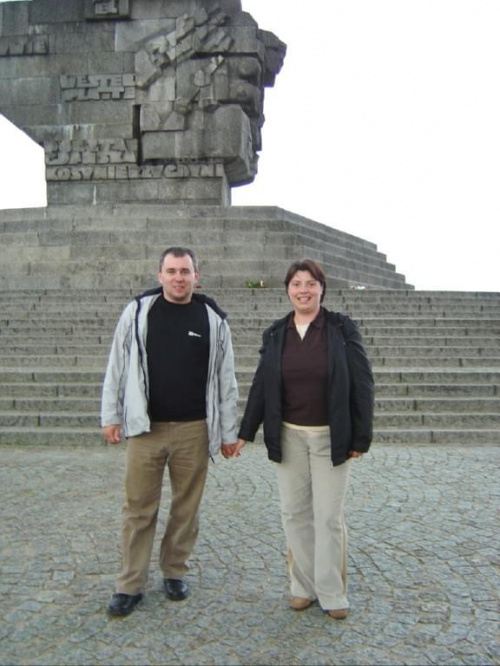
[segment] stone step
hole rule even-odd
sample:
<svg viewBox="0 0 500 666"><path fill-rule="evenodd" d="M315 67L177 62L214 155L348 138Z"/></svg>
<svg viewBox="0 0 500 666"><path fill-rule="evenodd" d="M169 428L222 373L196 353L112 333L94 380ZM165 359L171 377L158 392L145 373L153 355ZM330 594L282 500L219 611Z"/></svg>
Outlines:
<svg viewBox="0 0 500 666"><path fill-rule="evenodd" d="M405 340L398 340L399 344L386 345L376 344L367 339L365 345L369 356L374 360L378 357L389 358L393 356L409 356L415 358L421 357L496 356L500 353L500 338L491 338L492 343L464 344L457 344L458 340L450 339L448 344L443 344L443 340L426 340L427 344L401 344ZM111 343L111 335L97 343L85 343L75 340L74 344L48 344L49 337L40 340L38 345L34 342L21 344L7 340L2 346L2 351L0 355L0 366L2 357L11 356L22 357L22 355L39 357L48 355L55 356L77 356L83 359L87 356L107 354ZM244 365L246 357L256 358L258 354L259 340L240 342L237 336L233 341L233 345L236 361L239 365ZM54 342L54 337L50 338Z"/></svg>
<svg viewBox="0 0 500 666"><path fill-rule="evenodd" d="M99 414L100 410L100 390L93 396L81 397L47 396L43 397L13 396L0 396L0 413L6 413L10 411L14 411L20 413L26 413L39 414L40 412L49 413L57 413L61 412L70 413L84 413Z"/></svg>
<svg viewBox="0 0 500 666"><path fill-rule="evenodd" d="M399 314L386 309L387 316L381 317L382 309L362 310L354 308L342 310L363 325L373 325L390 326L392 322L398 322L399 327L406 327L409 320L418 322L422 325L426 323L432 328L436 326L456 325L465 319L467 324L476 321L484 322L488 321L500 323L500 308L462 308L457 305L456 309L449 308L445 311L441 308L430 317L431 312L418 309L407 308ZM12 321L31 321L37 319L43 322L63 320L68 317L75 317L74 304L59 304L55 303L48 307L39 306L28 309L9 305L8 312L1 317L1 322ZM235 325L241 325L245 323L270 325L279 315L285 316L289 310L289 305L285 303L281 311L282 304L272 303L264 307L247 309L218 301L228 313L228 319ZM82 319L98 318L106 320L117 319L121 313L124 304L110 304L105 302L98 305L85 304L78 308ZM7 307L4 303L4 312Z"/></svg>
<svg viewBox="0 0 500 666"><path fill-rule="evenodd" d="M334 260L337 265L354 268L371 267L394 273L395 266L387 262L386 255L353 244L339 245L328 241L309 238L300 233L284 232L273 234L268 231L248 230L244 228L232 228L199 231L194 239L192 232L179 228L169 228L169 235L179 245L187 245L195 249L199 248L201 273L205 272L206 264L203 258L222 259L255 256L287 259L289 263L297 257L297 242L303 245L303 253L312 252L328 253L330 263ZM111 253L119 262L134 259L157 260L157 248L164 246L165 229L151 229L145 237L144 232L127 230L117 231L104 228L94 229L85 228L77 231L65 230L58 231L7 232L1 235L3 252L0 248L0 258L20 262L36 258L51 257L81 261L100 259L109 260Z"/></svg>
<svg viewBox="0 0 500 666"><path fill-rule="evenodd" d="M493 331L484 331L482 328L477 337L472 333L466 336L463 331L459 329L442 329L442 333L438 334L435 328L424 332L420 338L410 337L402 331L400 333L389 336L383 335L379 337L376 333L371 335L366 333L361 325L360 329L365 343L370 345L385 344L385 346L401 345L407 342L410 345L427 346L436 343L443 345L452 345L456 342L465 346L474 346L474 341L477 340L486 346L492 341L498 344L499 336ZM259 346L262 340L262 329L252 330L231 326L233 343L239 345L248 345Z"/></svg>
<svg viewBox="0 0 500 666"><path fill-rule="evenodd" d="M405 430L398 428L377 429L374 434L374 449L376 453L376 444L380 443L389 444L438 444L473 445L496 444L500 443L500 430L496 429L487 430L465 429L431 429ZM8 427L0 429L0 445L22 446L26 445L51 446L106 446L98 428L75 428Z"/></svg>
<svg viewBox="0 0 500 666"><path fill-rule="evenodd" d="M458 430L462 429L491 430L500 426L500 413L466 413L456 414L452 412L435 414L401 413L379 413L375 415L374 426L376 431L388 428L398 428L406 430L433 429L439 429ZM88 410L76 407L76 411L67 411L61 410L51 411L47 409L31 411L19 409L0 410L0 428L31 428L35 427L48 428L99 428L99 410Z"/></svg>
<svg viewBox="0 0 500 666"><path fill-rule="evenodd" d="M31 357L39 355L51 355L90 356L96 354L108 353L109 349L111 338L104 343L98 342L81 342L69 344L49 344L48 339L41 341L39 345L33 344L20 344L3 340L2 349L2 356L15 356L28 355Z"/></svg>
<svg viewBox="0 0 500 666"><path fill-rule="evenodd" d="M422 314L427 317L430 314L437 317L458 317L462 313L468 317L472 315L490 315L499 319L500 313L500 308L497 302L487 304L470 302L468 303L458 302L453 304L447 303L434 304L418 303L406 303L396 304L379 302L372 304L359 304L343 303L343 311L353 314L358 318L374 316L379 316L385 313L393 318L398 315L409 316L418 316ZM258 309L264 311L264 307Z"/></svg>
<svg viewBox="0 0 500 666"><path fill-rule="evenodd" d="M12 251L1 258L5 273L0 284L0 288L8 289L14 278L19 281L17 286L23 289L23 277L29 277L45 289L50 285L59 286L66 282L71 288L77 288L78 282L84 287L96 288L103 284L114 286L119 284L132 285L144 284L144 276L152 275L156 269L155 259L130 259L119 262L95 259L89 260L75 260L62 256L59 249L50 252L46 248L39 258L34 250L29 257L23 252L23 262ZM248 280L263 280L268 284L274 286L282 282L282 278L274 278L278 274L284 276L292 258L254 259L255 254L249 254L247 259L206 259L203 266L202 283L207 287L243 287ZM377 285L391 288L404 283L404 277L392 271L367 264L357 264L349 261L330 264L323 259L322 264L327 275L331 275L334 282L336 271L342 278L339 285L348 281L356 282L362 278L367 285Z"/></svg>
<svg viewBox="0 0 500 666"><path fill-rule="evenodd" d="M476 367L493 368L500 366L500 352L496 357L490 354L486 355L471 356L469 349L462 354L439 353L424 355L411 354L395 356L381 356L371 355L372 368L402 369L407 368L472 368ZM64 355L40 355L36 356L0 355L0 368L28 368L33 370L45 368L67 368L78 367L83 369L90 368L105 368L107 361L107 352L103 349L101 354L78 355L74 356ZM258 361L258 352L248 356L239 356L236 360L237 368L252 368L254 371Z"/></svg>
<svg viewBox="0 0 500 666"><path fill-rule="evenodd" d="M445 368L477 368L481 367L491 369L497 368L500 364L500 356L478 357L462 356L464 357L448 357L440 356L435 358L394 356L389 358L372 358L372 365L374 368L401 369L406 368L421 369L434 367Z"/></svg>
<svg viewBox="0 0 500 666"><path fill-rule="evenodd" d="M276 207L236 207L224 208L210 207L209 211L190 206L155 208L149 205L136 208L132 205L111 208L97 205L92 207L92 214L84 208L65 206L20 211L18 215L13 215L11 211L1 211L0 220L0 230L4 233L13 233L48 230L65 231L69 229L85 229L97 231L107 228L119 232L140 232L148 234L158 230L165 233L165 229L172 230L188 230L192 232L190 240L196 242L198 234L224 231L262 232L272 235L276 233L291 232L304 234L310 243L312 239L324 242L334 242L337 247L354 247L365 252L377 252L377 246L371 242L307 219Z"/></svg>
<svg viewBox="0 0 500 666"><path fill-rule="evenodd" d="M500 346L500 341L499 336L494 335L477 337L467 336L452 336L446 337L429 335L420 337L412 336L363 336L365 344L368 348L397 347L424 347L436 344L447 347L483 347L490 348Z"/></svg>
<svg viewBox="0 0 500 666"><path fill-rule="evenodd" d="M31 357L46 354L76 356L107 355L112 344L112 330L101 336L97 331L92 335L86 335L83 331L73 332L70 327L58 331L54 330L23 335L19 333L5 334L0 326L3 356L26 355ZM480 349L482 355L497 355L499 339L493 338L494 345L486 338L479 338L476 346L473 342L474 338L459 338L434 339L430 338L420 341L421 344L405 344L405 338L392 340L392 345L379 346L368 336L364 336L369 356L375 361L383 349L387 350L383 357L388 357L397 348L401 350L401 356L411 355L417 357L440 354L440 357L457 356L457 350L461 350L460 356L466 357L477 356ZM243 366L242 357L247 356L257 359L262 337L233 333L233 347L235 351L236 361L239 366ZM69 342L58 343L58 339L65 337Z"/></svg>
<svg viewBox="0 0 500 666"><path fill-rule="evenodd" d="M475 335L484 332L497 335L500 328L500 317L486 317L461 318L435 318L413 317L383 318L367 317L361 318L353 317L357 322L368 334L389 335L400 335L401 333L426 334L434 332L434 334L443 334L447 331L462 331L464 335Z"/></svg>
<svg viewBox="0 0 500 666"><path fill-rule="evenodd" d="M500 414L483 412L479 413L451 413L379 413L375 414L374 423L374 430L389 428L414 429L422 428L427 429L461 429L488 430L500 428Z"/></svg>
<svg viewBox="0 0 500 666"><path fill-rule="evenodd" d="M38 397L40 404L52 410L57 408L53 405L58 405L60 409L71 409L71 399L83 408L89 401L90 396L95 399L90 403L95 407L100 396L102 387L101 383L89 383L71 384L62 382L58 383L42 383L38 382L24 383L4 383L0 385L0 404L15 404L18 409L21 402L26 404L26 409L31 409L35 403L33 399ZM500 384L430 384L426 385L405 383L393 384L376 383L376 396L380 399L407 398L418 399L431 397L434 399L443 398L500 398ZM239 381L238 385L240 397L245 399L251 386L249 382ZM51 397L58 397L54 402L46 399Z"/></svg>
<svg viewBox="0 0 500 666"><path fill-rule="evenodd" d="M473 429L418 429L384 428L375 431L373 442L375 452L376 450L376 444L411 444L415 445L420 444L451 444L460 445L489 444L496 445L500 443L500 429L481 430Z"/></svg>
<svg viewBox="0 0 500 666"><path fill-rule="evenodd" d="M423 346L425 345L415 346L411 345L403 346L380 346L367 344L366 348L369 356L373 359L377 357L388 358L395 356L406 356L414 358L425 357L445 357L449 358L467 356L474 357L478 356L485 357L500 356L500 340L496 340L495 346L484 346L486 347L448 345L444 346L431 345Z"/></svg>
<svg viewBox="0 0 500 666"><path fill-rule="evenodd" d="M377 397L375 401L375 409L377 418L396 418L403 422L405 418L414 425L423 424L422 419L432 418L437 414L441 417L449 419L449 425L453 425L453 418L468 418L467 415L473 415L479 423L490 414L500 414L500 396L482 398L477 395L473 397L462 397L444 398L440 396L431 399L423 397ZM21 394L18 398L9 394L0 398L0 412L6 414L10 412L15 413L36 415L41 418L48 414L58 414L64 418L77 410L78 415L91 416L94 423L98 423L98 416L100 408L100 390L94 390L84 395L78 394L78 399L75 393L55 398L53 394L40 393L31 397ZM241 394L239 404L239 411L241 416L247 398ZM45 385L41 385L42 391Z"/></svg>
<svg viewBox="0 0 500 666"><path fill-rule="evenodd" d="M379 397L406 397L420 398L429 396L436 397L491 397L500 396L500 383L496 384L426 384L411 384L407 383L391 384L376 383L376 395Z"/></svg>
<svg viewBox="0 0 500 666"><path fill-rule="evenodd" d="M396 307L413 304L443 304L448 308L460 307L460 305L475 304L497 307L500 300L500 293L492 292L427 292L408 290L382 290L372 289L359 291L352 289L333 289L328 287L325 303L337 310L343 310L347 307L359 308L363 306L372 307L379 303L386 305L391 303ZM250 310L271 304L281 303L289 307L289 302L283 285L278 288L259 289L255 288L213 289L210 294L218 303ZM22 290L13 291L0 291L0 303L10 303L13 308L43 309L47 307L59 307L63 304L74 306L75 293L64 288L44 291ZM111 289L107 288L101 291L78 289L78 305L83 306L98 307L106 302L122 306L137 294L129 288L121 288ZM150 275L150 287L154 287L154 275ZM245 297L245 305L241 302Z"/></svg>
<svg viewBox="0 0 500 666"><path fill-rule="evenodd" d="M465 331L472 330L478 333L482 331L489 333L491 328L500 329L500 317L483 314L471 317L459 316L437 317L419 316L358 317L355 312L352 317L364 330L373 331L380 335L391 335L395 333L384 333L388 329L394 329L398 335L401 331L406 334L413 328L426 333L434 331L434 335L443 334L445 329L449 329ZM105 324L114 326L123 308L119 307L111 308L107 306L90 311L82 309L78 314L74 309L59 307L58 312L48 313L37 311L27 311L16 313L6 312L8 306L4 306L4 311L0 318L0 325L24 325L38 322L43 326L57 326L66 320L74 322ZM263 312L251 311L239 313L233 311L228 313L228 321L233 329L237 330L247 328L252 331L262 331L273 323L276 318L287 315L287 310L280 312L277 306L265 316Z"/></svg>
<svg viewBox="0 0 500 666"><path fill-rule="evenodd" d="M5 368L0 365L0 385L10 383L27 384L54 384L63 383L66 385L75 387L84 384L101 384L104 377L104 368L89 370L90 369L73 368L54 370L45 368L39 369L20 368L19 370L12 368Z"/></svg>
<svg viewBox="0 0 500 666"><path fill-rule="evenodd" d="M498 384L500 381L500 367L493 370L482 370L482 369L449 371L451 370L420 370L412 369L395 372L380 370L374 372L375 381L377 385L384 383L421 384L446 385L446 384L467 383L468 385L491 384Z"/></svg>
<svg viewBox="0 0 500 666"><path fill-rule="evenodd" d="M383 383L376 379L376 394L378 398L400 398L407 397L411 398L440 397L462 397L466 398L473 397L500 397L500 382L495 384L458 384L448 383L428 384L396 383ZM242 397L247 395L251 385L249 381L241 380L238 383L239 392Z"/></svg>
<svg viewBox="0 0 500 666"><path fill-rule="evenodd" d="M44 383L39 381L10 383L4 383L0 384L0 399L16 400L16 404L21 400L40 400L53 398L57 398L57 402L63 409L65 404L63 399L68 398L78 399L87 398L100 400L102 386L102 382L94 383L83 382L79 383L73 383L65 382L63 377L60 382Z"/></svg>
<svg viewBox="0 0 500 666"><path fill-rule="evenodd" d="M500 396L493 398L481 398L477 397L469 398L460 398L456 397L448 398L425 398L421 397L415 398L408 397L398 398L375 398L375 408L377 413L387 412L394 413L412 412L431 413L469 413L476 412L495 413L500 413Z"/></svg>
<svg viewBox="0 0 500 666"><path fill-rule="evenodd" d="M5 427L0 430L0 445L21 446L29 445L44 446L105 446L107 445L100 432L99 428L59 428L23 427Z"/></svg>
<svg viewBox="0 0 500 666"><path fill-rule="evenodd" d="M392 302L407 301L442 302L451 303L454 301L471 300L498 301L500 292L472 291L450 291L442 290L436 291L407 289L399 290L382 290L374 288L369 290L364 289L334 290L329 290L329 293L334 293L350 302L374 302L378 300L385 302Z"/></svg>
<svg viewBox="0 0 500 666"><path fill-rule="evenodd" d="M500 334L500 320L494 319L483 319L479 325L476 319L474 325L467 324L459 326L453 321L449 326L447 320L435 320L433 326L428 326L426 321L421 323L418 319L413 319L413 325L395 326L377 322L364 320L360 322L360 329L365 337L406 337L410 331L415 336L415 331L422 332L425 336L440 337L468 337L477 335L497 338ZM82 316L73 317L61 317L61 322L48 318L42 319L29 318L14 320L5 317L0 319L0 331L2 335L25 334L42 334L73 331L77 334L102 333L111 334L114 330L118 317L112 316L106 318L94 316ZM251 337L252 341L261 339L263 332L273 321L254 318L250 317L245 326L242 319L236 320L228 319L233 336L243 334Z"/></svg>
<svg viewBox="0 0 500 666"><path fill-rule="evenodd" d="M151 272L151 266L146 271L137 269L122 273L106 273L104 265L98 273L76 273L64 271L64 267L58 265L58 273L52 274L50 269L51 263L47 262L42 272L37 272L35 278L28 266L26 271L14 271L12 266L4 275L0 275L0 290L28 290L35 280L39 289L48 290L66 288L71 291L75 291L81 288L99 291L107 289L116 289L124 286L137 294L152 287ZM221 288L229 289L242 287L249 280L262 280L261 270L256 277L253 271L242 271L239 265L240 270L236 275L228 274L222 275L217 270L215 274L204 272L203 283L203 288L209 293L216 289ZM365 283L369 286L377 286L388 289L396 289L400 288L403 277L396 275L390 278L376 277L370 274L366 276ZM357 274L353 277L344 274L337 277L333 275L329 276L329 282L334 288L347 287L351 283L360 281ZM281 272L278 278L269 273L272 277L266 278L270 285L279 285L282 281L282 275L288 267L288 262L274 266L276 273Z"/></svg>
<svg viewBox="0 0 500 666"><path fill-rule="evenodd" d="M80 355L76 356L64 355L38 355L35 357L30 356L8 355L0 354L0 367L5 368L13 367L34 369L49 368L66 368L79 367L83 369L94 368L105 368L107 361L107 355L103 349L101 355L91 354L86 356Z"/></svg>
<svg viewBox="0 0 500 666"><path fill-rule="evenodd" d="M43 383L39 382L23 383L4 383L0 385L0 404L13 406L12 408L29 410L37 408L54 410L59 409L72 409L70 400L79 402L83 408L85 404L93 404L98 411L102 387L102 383L80 383L74 384L66 383L62 380L58 383ZM500 395L500 385L496 384L488 385L437 385L385 384L377 383L376 388L376 395L378 400L391 400L405 398L415 400L431 397L435 400L441 398L457 398L474 399L483 398L498 399ZM242 405L247 398L250 384L239 381L238 387ZM377 402L377 410L382 410L384 402ZM410 403L405 409L411 409L414 403ZM400 410L400 405L395 405L393 409ZM466 410L469 405L460 403Z"/></svg>
<svg viewBox="0 0 500 666"><path fill-rule="evenodd" d="M500 382L500 367L495 370L485 370L481 368L469 370L425 369L415 369L393 370L375 369L374 374L376 386L388 384L414 385L412 384L451 385L461 384L476 385L490 384L497 386ZM93 370L72 367L72 368L54 370L45 368L33 370L28 368L4 368L0 366L0 391L5 387L17 384L24 385L44 385L48 387L59 386L73 390L86 385L101 386L104 374L104 367ZM236 374L240 386L249 385L255 372L255 366L239 369Z"/></svg>
<svg viewBox="0 0 500 666"><path fill-rule="evenodd" d="M400 311L427 312L426 305L433 311L451 311L459 313L463 308L474 312L481 311L498 310L500 295L491 293L486 299L482 294L470 298L466 292L453 299L431 301L419 298L419 292L408 292L404 290L385 291L388 295L386 300L376 296L377 292L371 288L363 293L370 295L375 294L374 299L363 301L357 300L350 294L355 294L355 290L345 290L328 289L325 304L335 310L359 312ZM226 289L212 288L209 295L223 306L246 311L272 309L278 304L288 311L290 306L284 286L280 284L279 288L254 289L248 288L230 288ZM29 309L56 308L63 306L74 306L71 290L65 289L46 290L34 299L29 290L18 289L14 292L10 291L0 291L0 303L10 303L15 310L23 309L29 298ZM103 289L80 289L78 295L79 303L86 308L99 308L110 304L122 306L140 293L129 287L116 289L107 286ZM155 286L155 266L148 279L147 289ZM395 301L394 293L401 293L399 300Z"/></svg>
<svg viewBox="0 0 500 666"><path fill-rule="evenodd" d="M0 428L31 428L40 427L45 429L58 428L99 428L99 421L98 414L94 413L81 413L57 412L53 413L47 412L39 413L8 411L10 412L0 412Z"/></svg>
<svg viewBox="0 0 500 666"><path fill-rule="evenodd" d="M388 319L372 318L356 319L362 331L369 335L397 335L420 334L421 331L428 334L432 332L436 335L447 335L451 331L459 331L465 336L478 334L487 335L500 335L500 319L484 317L467 320L463 318L458 319L446 318L437 319L421 318L400 318ZM237 332L245 330L255 334L262 334L263 330L272 324L273 320L254 316L250 314L245 324L243 319L232 316L228 318L232 331Z"/></svg>
<svg viewBox="0 0 500 666"><path fill-rule="evenodd" d="M82 245L54 246L30 245L25 241L22 246L3 244L0 248L0 260L3 265L22 274L27 266L35 273L46 274L45 262L50 262L53 268L59 266L64 270L71 270L75 265L84 264L90 268L99 266L98 262L109 262L111 256L120 262L122 270L131 264L133 271L137 261L144 266L144 275L153 274L156 265L158 244L153 245L137 244L124 237L120 244L97 245L93 239ZM220 272L232 271L235 261L239 262L243 271L250 271L246 279L265 280L269 285L269 269L264 262L285 262L287 266L296 258L296 245L286 245L286 239L267 243L263 254L261 244L253 240L246 243L241 239L238 245L203 245L203 252L209 258L200 263L201 276L205 276ZM370 276L394 280L398 277L394 266L377 257L367 257L354 252L340 253L332 247L328 260L321 261L328 275L333 269L334 264L347 277L358 280L361 276L370 283ZM257 263L248 257L260 257ZM72 244L72 239L68 237L67 242ZM239 285L244 286L245 281L241 281Z"/></svg>
<svg viewBox="0 0 500 666"><path fill-rule="evenodd" d="M384 350L401 350L403 355L408 354L415 349L415 356L428 355L433 350L440 353L449 352L455 355L459 349L463 355L474 355L500 350L500 341L498 337L491 336L477 339L469 337L453 338L420 339L416 338L384 338L376 339L365 336L365 344L370 356L375 357L381 355ZM20 335L2 335L2 356L27 355L31 356L44 355L79 355L84 356L107 353L111 344L112 337L111 333L106 336L94 336L89 339L72 336L73 342L58 344L54 339L54 335L38 336L29 338L23 337L24 343L19 343ZM240 342L239 335L233 335L233 347L237 364L241 356L251 356L257 358L260 339L245 338Z"/></svg>

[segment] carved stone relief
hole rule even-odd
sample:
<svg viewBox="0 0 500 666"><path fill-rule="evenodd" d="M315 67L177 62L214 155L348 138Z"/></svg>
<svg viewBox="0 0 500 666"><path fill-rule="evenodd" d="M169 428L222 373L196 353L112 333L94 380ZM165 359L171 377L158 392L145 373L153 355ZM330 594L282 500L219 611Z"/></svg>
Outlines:
<svg viewBox="0 0 500 666"><path fill-rule="evenodd" d="M0 84L14 102L0 110L18 125L16 115L22 118L21 126L45 147L47 181L62 183L125 180L223 177L226 186L251 182L257 171L258 153L261 149L261 130L264 120L264 87L272 84L283 63L286 46L271 33L261 30L249 14L241 11L239 0L224 0L223 7L214 1L190 0L152 4L147 0L71 0L76 17L80 1L83 22L46 24L28 26L28 34L0 35ZM2 63L12 57L27 55L41 58L39 68L44 83L53 78L52 88L59 93L52 103L39 108L35 102L23 104L16 100L28 98L30 89L36 94L33 74L15 83L9 71L2 76ZM83 46L88 42L99 46L94 52L73 53L69 47L72 30ZM31 0L41 7L52 0ZM160 6L166 15L158 16Z"/></svg>

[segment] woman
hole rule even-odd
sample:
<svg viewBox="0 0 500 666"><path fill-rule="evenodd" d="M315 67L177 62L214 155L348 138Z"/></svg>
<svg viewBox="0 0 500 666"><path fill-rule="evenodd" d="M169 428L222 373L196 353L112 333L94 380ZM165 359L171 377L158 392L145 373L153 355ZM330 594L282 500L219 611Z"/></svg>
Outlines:
<svg viewBox="0 0 500 666"><path fill-rule="evenodd" d="M369 448L372 437L374 386L371 368L358 327L348 316L329 311L321 305L325 297L326 277L322 268L312 260L295 261L289 268L285 280L287 293L294 310L264 331L259 363L252 383L233 456L238 456L246 441L253 441L259 426L263 422L264 438L270 460L276 462L283 524L288 547L289 570L291 579L291 607L295 610L304 610L316 600L333 619L344 619L348 613L347 586L347 538L344 517L344 506L351 460L362 456Z"/></svg>

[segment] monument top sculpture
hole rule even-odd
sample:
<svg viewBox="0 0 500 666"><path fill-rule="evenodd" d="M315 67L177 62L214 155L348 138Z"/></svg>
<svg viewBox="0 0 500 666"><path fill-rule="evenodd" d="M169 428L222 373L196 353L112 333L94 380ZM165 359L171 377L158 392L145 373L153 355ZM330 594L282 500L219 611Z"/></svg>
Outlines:
<svg viewBox="0 0 500 666"><path fill-rule="evenodd" d="M0 112L45 149L48 204L87 204L131 201L142 202L230 204L230 187L250 182L255 178L263 123L264 87L272 86L283 63L286 47L273 33L261 29L236 0L33 0L0 4Z"/></svg>

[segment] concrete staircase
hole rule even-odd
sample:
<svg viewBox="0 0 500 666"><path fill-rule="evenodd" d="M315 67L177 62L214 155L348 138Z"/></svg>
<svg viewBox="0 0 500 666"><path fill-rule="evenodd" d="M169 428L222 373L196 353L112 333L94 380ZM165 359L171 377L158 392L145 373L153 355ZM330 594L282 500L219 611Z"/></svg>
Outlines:
<svg viewBox="0 0 500 666"><path fill-rule="evenodd" d="M186 245L198 251L203 284L205 289L245 287L247 281L258 282L264 280L267 287L282 285L286 269L293 260L307 256L322 262L332 287L342 288L360 284L367 287L389 289L412 288L372 243L275 207L225 207L169 206L124 204L111 206L60 206L47 208L0 211L0 290L30 289L34 286L46 289L105 289L129 287L138 292L150 286L158 257L164 248L174 245Z"/></svg>
<svg viewBox="0 0 500 666"><path fill-rule="evenodd" d="M500 443L500 293L417 292L410 289L329 289L325 304L332 309L348 313L359 320L374 368L376 383L376 442L420 444L449 444ZM33 277L31 289L0 290L0 444L102 445L98 420L101 384L110 343L118 315L136 290L129 287L104 291L93 288L66 289L37 287ZM290 308L283 288L252 289L229 287L213 287L207 290L229 314L234 343L242 408L256 366L262 329ZM150 279L143 287L152 286Z"/></svg>

